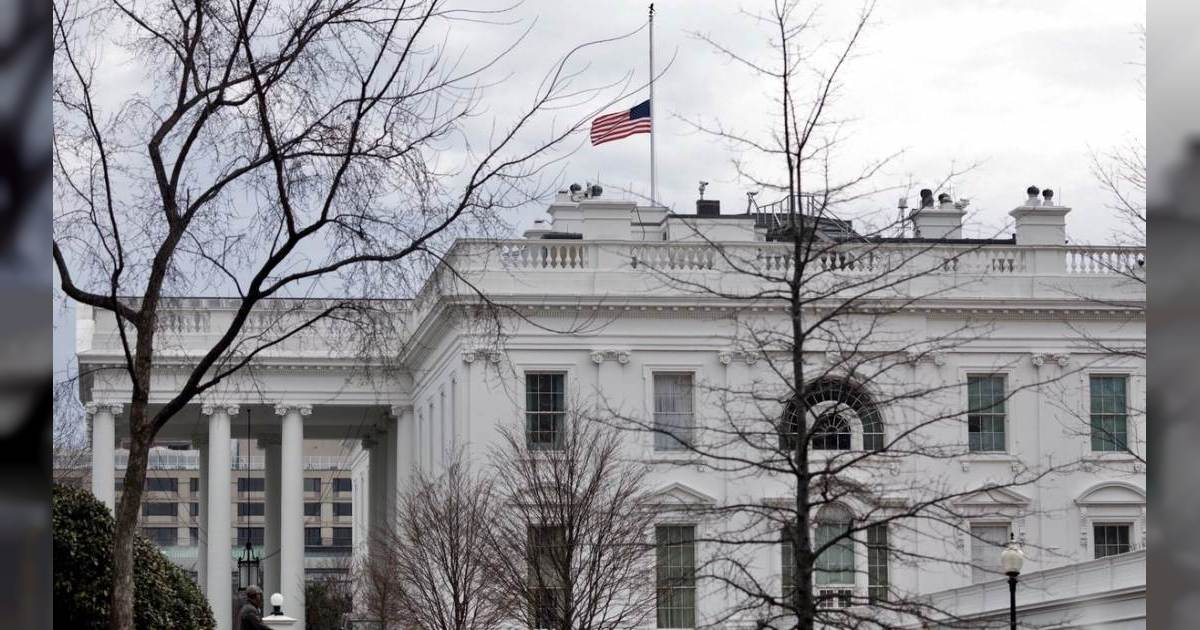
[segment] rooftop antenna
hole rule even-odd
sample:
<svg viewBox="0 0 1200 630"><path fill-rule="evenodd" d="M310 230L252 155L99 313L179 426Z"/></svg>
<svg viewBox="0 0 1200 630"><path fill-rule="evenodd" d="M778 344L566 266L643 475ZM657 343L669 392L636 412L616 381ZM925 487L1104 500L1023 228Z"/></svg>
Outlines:
<svg viewBox="0 0 1200 630"><path fill-rule="evenodd" d="M702 200L704 199L704 192L709 183L710 182L704 181L699 181L699 199Z"/></svg>

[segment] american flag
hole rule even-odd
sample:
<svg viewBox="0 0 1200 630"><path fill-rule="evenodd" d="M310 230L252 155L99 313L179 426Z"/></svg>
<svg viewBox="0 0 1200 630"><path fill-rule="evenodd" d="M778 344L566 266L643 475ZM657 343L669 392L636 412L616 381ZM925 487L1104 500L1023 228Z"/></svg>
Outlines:
<svg viewBox="0 0 1200 630"><path fill-rule="evenodd" d="M635 134L651 132L651 117L650 100L647 100L628 110L599 116L593 121L590 134L592 146L603 143L624 138Z"/></svg>

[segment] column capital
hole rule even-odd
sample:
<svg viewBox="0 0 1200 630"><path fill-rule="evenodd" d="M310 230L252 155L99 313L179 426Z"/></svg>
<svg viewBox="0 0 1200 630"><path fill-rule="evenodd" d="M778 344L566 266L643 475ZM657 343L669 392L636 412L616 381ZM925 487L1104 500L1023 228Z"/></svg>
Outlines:
<svg viewBox="0 0 1200 630"><path fill-rule="evenodd" d="M312 407L310 404L298 403L281 403L283 402L275 404L275 415L284 416L293 411L297 412L302 416L309 416L312 412Z"/></svg>
<svg viewBox="0 0 1200 630"><path fill-rule="evenodd" d="M208 402L201 405L201 413L206 416L211 416L218 412L222 412L230 416L237 416L240 412L240 406L232 403L214 403Z"/></svg>
<svg viewBox="0 0 1200 630"><path fill-rule="evenodd" d="M404 417L404 415L412 413L413 409L413 404L404 404L402 405L391 405L388 410L388 414L392 417L398 420Z"/></svg>
<svg viewBox="0 0 1200 630"><path fill-rule="evenodd" d="M103 411L115 416L117 416L123 413L124 403L102 402L93 401L89 402L84 405L85 413L89 416L93 416L97 413Z"/></svg>

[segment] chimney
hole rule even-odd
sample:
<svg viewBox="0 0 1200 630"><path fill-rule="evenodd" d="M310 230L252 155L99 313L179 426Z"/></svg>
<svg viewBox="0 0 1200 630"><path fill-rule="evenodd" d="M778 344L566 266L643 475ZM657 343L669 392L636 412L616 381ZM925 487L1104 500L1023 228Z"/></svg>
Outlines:
<svg viewBox="0 0 1200 630"><path fill-rule="evenodd" d="M700 199L696 201L696 215L700 217L715 217L720 215L720 200L712 200Z"/></svg>
<svg viewBox="0 0 1200 630"><path fill-rule="evenodd" d="M962 218L965 214L964 210L954 204L950 196L944 193L940 195L935 205L933 193L930 189L922 189L920 193L921 199L919 208L914 210L909 214L914 226L914 236L918 238L931 239L956 239L962 237Z"/></svg>
<svg viewBox="0 0 1200 630"><path fill-rule="evenodd" d="M1056 205L1053 201L1053 191L1049 189L1040 192L1037 186L1030 186L1027 190L1027 200L1009 213L1015 221L1016 240L1018 245L1062 245L1066 242L1065 223L1065 216L1072 210L1068 207Z"/></svg>
<svg viewBox="0 0 1200 630"><path fill-rule="evenodd" d="M580 231L584 240L630 240L632 225L636 203L628 201L602 199L596 194L580 201L579 206L582 218Z"/></svg>

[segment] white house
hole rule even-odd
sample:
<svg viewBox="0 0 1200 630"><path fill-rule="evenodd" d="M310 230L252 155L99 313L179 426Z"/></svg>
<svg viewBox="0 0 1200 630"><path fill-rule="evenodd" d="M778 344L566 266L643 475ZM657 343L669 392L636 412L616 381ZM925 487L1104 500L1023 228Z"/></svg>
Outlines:
<svg viewBox="0 0 1200 630"><path fill-rule="evenodd" d="M461 276L436 271L417 296L386 305L402 322L396 371L374 371L325 329L309 331L271 349L241 374L164 428L162 439L191 440L201 451L209 540L229 539L229 467L223 451L205 446L230 439L230 420L253 408L252 430L266 449L267 500L266 547L268 592L282 591L294 616L303 611L302 441L359 437L363 448L354 470L354 535L362 554L368 529L393 513L396 493L419 467L436 473L455 448L479 457L496 438L499 425L527 418L550 419L539 430L555 432L562 405L599 403L650 419L662 396L700 430L721 412L702 393L708 383L726 386L769 377L767 364L733 340L736 321L786 322L783 312L691 292L663 280L663 272L711 282L753 282L724 270L721 251L738 252L764 266L780 265L787 247L770 241L773 217L757 214L721 215L711 203L698 204L698 215L681 216L588 192L562 192L548 209L551 221L514 240L458 240L445 257ZM954 505L966 533L936 527L890 532L890 545L907 545L933 559L923 563L881 561L863 546L853 549L853 578L821 588L864 593L875 587L962 601L996 576L984 568L1010 534L1027 542L1026 572L1047 575L1078 565L1122 572L1113 596L1127 597L1129 584L1144 584L1144 565L1094 561L1141 549L1145 543L1145 365L1138 352L1111 353L1101 348L1144 348L1144 258L1138 249L1065 245L1067 209L1035 196L1012 211L1016 235L1000 239L962 239L962 209L946 202L913 212L914 236L872 244L880 255L908 255L932 271L904 281L907 294L927 296L894 310L881 325L899 338L931 340L926 352L910 349L897 378L942 389L925 404L966 410L966 396L994 396L1005 404L982 422L943 422L933 440L963 447L961 456L917 463L902 458L886 466L887 488L916 488L929 479L960 489ZM671 501L702 504L787 497L786 485L699 471L647 434L630 434L630 450L656 463L654 482ZM173 300L167 311L152 400L161 403L177 384L177 371L230 317L231 303L218 297ZM129 388L120 370L99 370L82 383L82 398L92 404L94 492L112 504L113 443L122 436L121 411ZM849 405L846 441L829 448L862 449L913 424L923 407L875 405L869 385L860 392L831 394L827 403ZM121 364L120 348L110 314L78 306L79 371ZM201 571L219 626L230 617L227 594L228 549L207 549ZM673 618L690 627L752 623L752 619L724 620L725 601L719 590L698 583L694 609ZM470 315L477 301L471 285L517 314L499 341ZM1077 464L1032 483L993 492L969 492L1020 472L1054 467ZM765 548L758 563L763 579L779 583L785 571L778 550ZM942 336L982 322L988 331L945 347L935 343ZM290 305L281 302L252 319L249 330L269 328ZM1118 449L1090 432L1095 422L1123 436L1128 449ZM835 253L825 261L831 274L864 273ZM851 225L822 225L834 242L852 232ZM838 361L836 350L816 349L808 361ZM547 395L537 409L526 408L527 393ZM672 520L677 527L712 528L712 523ZM876 497L902 505L905 495ZM976 613L994 613L990 598ZM860 506L843 504L850 517ZM1105 588L1089 594L1103 600Z"/></svg>

